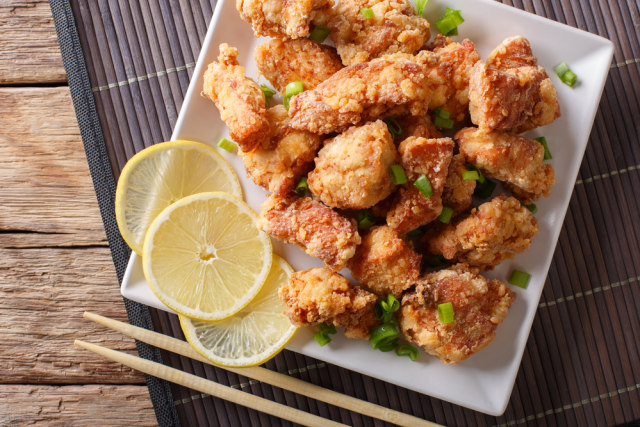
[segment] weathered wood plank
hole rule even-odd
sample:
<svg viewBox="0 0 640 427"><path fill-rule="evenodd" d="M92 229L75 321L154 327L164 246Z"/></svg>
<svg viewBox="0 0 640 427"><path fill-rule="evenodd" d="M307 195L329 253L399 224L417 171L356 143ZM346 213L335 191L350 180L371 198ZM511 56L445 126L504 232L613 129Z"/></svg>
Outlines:
<svg viewBox="0 0 640 427"><path fill-rule="evenodd" d="M18 425L22 426L37 425L84 426L98 425L119 426L150 426L157 424L146 386L107 386L97 385L75 386L61 386L0 385L0 425Z"/></svg>
<svg viewBox="0 0 640 427"><path fill-rule="evenodd" d="M0 209L0 232L32 231L57 234L49 238L58 241L60 245L86 245L106 242L98 207L68 89L64 87L52 88L0 88L0 179L2 190ZM20 244L21 238L0 236L10 240L10 246Z"/></svg>
<svg viewBox="0 0 640 427"><path fill-rule="evenodd" d="M61 58L52 16L48 1L42 0L1 0L0 5L0 84L57 83L67 81Z"/></svg>

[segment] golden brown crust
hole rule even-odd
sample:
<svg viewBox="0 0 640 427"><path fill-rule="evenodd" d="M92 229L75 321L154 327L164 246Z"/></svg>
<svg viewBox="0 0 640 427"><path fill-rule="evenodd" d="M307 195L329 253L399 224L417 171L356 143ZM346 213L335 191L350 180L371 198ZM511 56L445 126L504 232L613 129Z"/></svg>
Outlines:
<svg viewBox="0 0 640 427"><path fill-rule="evenodd" d="M347 262L355 253L356 247L361 241L355 222L346 218L319 202L306 197L286 196L272 194L263 204L260 218L258 222L258 227L267 233L280 240L298 245L308 254L318 258L334 271L338 271L345 267Z"/></svg>
<svg viewBox="0 0 640 427"><path fill-rule="evenodd" d="M285 194L293 190L301 177L313 168L313 160L321 144L321 138L317 135L304 131L295 130L288 126L289 120L288 113L281 104L267 109L266 117L270 124L271 131L270 136L270 144L273 148L269 149L262 147L247 153L242 151L238 153L242 159L248 176L257 184L276 194Z"/></svg>
<svg viewBox="0 0 640 427"><path fill-rule="evenodd" d="M401 238L395 230L387 226L375 226L363 238L362 244L357 248L355 256L349 261L348 265L354 278L380 297L386 298L390 293L399 299L402 292L414 284L419 275L422 256L415 252L409 244Z"/></svg>
<svg viewBox="0 0 640 427"><path fill-rule="evenodd" d="M429 115L419 116L404 115L396 119L402 128L404 132L399 136L398 141L401 141L410 137L420 137L428 139L435 138L441 138L441 134L433 124Z"/></svg>
<svg viewBox="0 0 640 427"><path fill-rule="evenodd" d="M327 205L341 209L363 209L371 207L391 194L395 187L391 180L388 167L398 162L398 155L391 136L387 129L387 125L383 121L379 120L357 127L352 127L343 133L328 141L320 151L315 161L315 169L309 174L308 179L309 188L314 195Z"/></svg>
<svg viewBox="0 0 640 427"><path fill-rule="evenodd" d="M413 6L406 0L340 0L337 5L333 18L329 23L332 30L330 36L336 45L343 63L347 65L366 62L380 56L399 52L413 54L422 48L430 38L429 22L416 14ZM374 14L373 18L367 19L361 12L361 8L371 8Z"/></svg>
<svg viewBox="0 0 640 427"><path fill-rule="evenodd" d="M278 38L288 38L295 39L308 36L310 29L310 23L315 20L317 16L330 13L333 6L333 0L236 0L236 7L242 19L251 24L256 37L263 36Z"/></svg>
<svg viewBox="0 0 640 427"><path fill-rule="evenodd" d="M502 262L529 248L534 235L539 231L537 221L531 212L515 198L500 195L474 209L468 214L443 227L439 227L433 234L429 233L424 237L429 252L436 255L442 254L446 259L455 260L486 270L492 269Z"/></svg>
<svg viewBox="0 0 640 427"><path fill-rule="evenodd" d="M506 284L498 280L489 280L479 275L477 270L469 268L465 264L456 266L430 274L419 280L416 288L403 297L400 311L399 324L401 331L407 339L422 347L428 352L447 364L456 364L468 358L473 354L484 348L494 339L498 325L504 320L515 298L516 294L508 288ZM451 323L441 323L438 317L438 304L449 302L453 305L454 319Z"/></svg>
<svg viewBox="0 0 640 427"><path fill-rule="evenodd" d="M467 171L465 159L460 153L453 156L449 166L446 181L443 192L442 200L444 205L453 209L453 217L467 210L472 204L472 198L476 185L476 180L464 180L461 175Z"/></svg>
<svg viewBox="0 0 640 427"><path fill-rule="evenodd" d="M259 71L274 87L282 96L288 83L296 81L303 81L304 90L311 90L343 67L339 57L334 48L320 44L306 38L291 40L274 39L257 47L254 53L254 57Z"/></svg>
<svg viewBox="0 0 640 427"><path fill-rule="evenodd" d="M481 130L474 128L465 128L458 132L455 137L458 142L460 152L466 160L480 168L484 175L506 182L517 196L527 200L536 200L542 195L546 197L550 194L551 187L555 182L553 166L544 163L544 149L543 145L532 139L505 132Z"/></svg>
<svg viewBox="0 0 640 427"><path fill-rule="evenodd" d="M225 43L219 46L220 52L218 61L210 64L204 76L203 94L213 101L219 109L222 119L228 126L231 138L237 142L241 149L248 152L256 148L268 140L269 132L269 123L265 117L266 109L265 98L259 86L252 80L245 76L245 69L238 64L237 57L238 53L237 49L230 47Z"/></svg>
<svg viewBox="0 0 640 427"><path fill-rule="evenodd" d="M442 193L446 179L449 164L453 154L454 142L450 138L428 139L420 137L410 137L402 141L398 149L401 155L401 162L407 176L408 182L402 186L394 204L387 214L387 224L401 233L409 232L436 219L442 211ZM433 193L429 199L419 191L413 184L422 174L426 175L431 185Z"/></svg>
<svg viewBox="0 0 640 427"><path fill-rule="evenodd" d="M428 86L424 63L431 61L434 54L425 51L417 57L409 59L401 57L379 59L368 63L351 65L339 71L312 90L304 92L292 98L289 112L292 127L320 134L345 131L351 125L389 115L398 115L406 113L416 116L425 115L430 98L430 90Z"/></svg>
<svg viewBox="0 0 640 427"><path fill-rule="evenodd" d="M302 326L307 325L316 325L322 323L331 323L345 328L345 337L369 339L369 330L379 323L376 319L374 310L377 302L376 296L355 285L350 285L347 279L325 267L326 268L315 268L294 273L289 279L288 284L283 284L279 291L279 297L288 306L284 313L294 325Z"/></svg>

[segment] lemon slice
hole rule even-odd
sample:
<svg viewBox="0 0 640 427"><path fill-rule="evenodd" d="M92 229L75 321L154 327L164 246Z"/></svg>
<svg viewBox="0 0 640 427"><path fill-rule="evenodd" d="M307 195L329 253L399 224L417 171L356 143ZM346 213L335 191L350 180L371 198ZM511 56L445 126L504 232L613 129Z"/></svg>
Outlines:
<svg viewBox="0 0 640 427"><path fill-rule="evenodd" d="M274 261L267 279L262 289L251 303L240 312L228 319L218 322L207 322L195 321L180 315L180 322L187 341L192 345L194 349L204 357L216 364L229 367L246 367L261 364L277 354L290 341L297 329L283 313L285 305L278 297L278 289L282 284L287 282L288 278L293 272L292 268L280 257L274 254Z"/></svg>
<svg viewBox="0 0 640 427"><path fill-rule="evenodd" d="M189 141L173 141L156 144L139 152L127 162L118 181L115 204L116 219L123 238L134 251L141 255L145 233L153 219L165 208L174 202L186 196L202 192L221 191L242 198L241 186L233 169L225 159L213 149L203 144Z"/></svg>
<svg viewBox="0 0 640 427"><path fill-rule="evenodd" d="M238 312L252 300L263 285L270 270L272 261L272 249L269 237L256 227L257 214L240 199L222 192L190 195L165 208L152 222L145 237L142 258L144 274L152 290L160 300L173 310L190 318L212 321L224 319Z"/></svg>

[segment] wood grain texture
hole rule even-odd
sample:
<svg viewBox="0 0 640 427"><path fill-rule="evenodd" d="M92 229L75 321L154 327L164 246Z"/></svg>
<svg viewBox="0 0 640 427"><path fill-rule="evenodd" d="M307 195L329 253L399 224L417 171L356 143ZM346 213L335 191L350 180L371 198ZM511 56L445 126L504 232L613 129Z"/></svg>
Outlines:
<svg viewBox="0 0 640 427"><path fill-rule="evenodd" d="M67 81L61 58L52 16L48 2L44 0L1 0L0 5L0 84L59 83Z"/></svg>
<svg viewBox="0 0 640 427"><path fill-rule="evenodd" d="M147 388L143 386L110 386L98 385L76 386L0 385L0 425L7 426L51 425L78 426L104 425L115 426L148 426L157 425Z"/></svg>

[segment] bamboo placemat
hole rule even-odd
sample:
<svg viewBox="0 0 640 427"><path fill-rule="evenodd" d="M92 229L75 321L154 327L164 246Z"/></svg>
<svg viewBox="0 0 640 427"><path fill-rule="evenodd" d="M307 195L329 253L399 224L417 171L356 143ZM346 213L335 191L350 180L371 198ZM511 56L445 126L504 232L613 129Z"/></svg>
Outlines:
<svg viewBox="0 0 640 427"><path fill-rule="evenodd" d="M447 425L613 425L640 419L640 229L640 12L637 0L502 0L507 4L609 38L615 45L615 55L590 140L508 408L502 417L491 417L285 350L265 366L363 399ZM113 211L113 191L120 169L135 152L170 137L216 0L79 0L75 1L51 0L73 98L116 269L121 280L129 253L117 231ZM150 392L160 425L260 425L280 422L264 414L149 378ZM162 354L140 343L140 354L186 371L316 414L352 425L381 424L376 421L171 354ZM126 301L131 322L183 338L176 316Z"/></svg>

